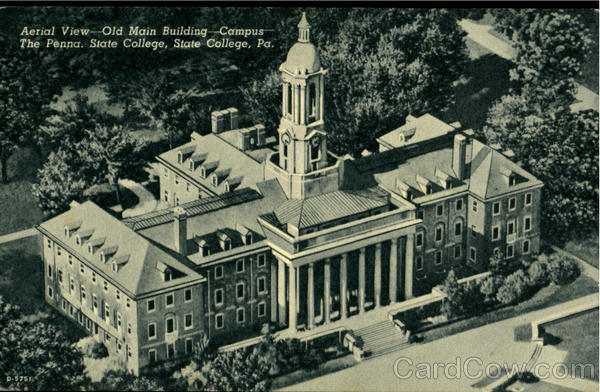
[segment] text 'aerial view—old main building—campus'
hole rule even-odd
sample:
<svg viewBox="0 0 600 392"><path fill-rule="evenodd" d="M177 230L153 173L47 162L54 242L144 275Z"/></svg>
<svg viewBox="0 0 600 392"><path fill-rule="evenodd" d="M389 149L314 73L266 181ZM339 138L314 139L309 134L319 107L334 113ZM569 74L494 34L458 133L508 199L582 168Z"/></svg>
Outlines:
<svg viewBox="0 0 600 392"><path fill-rule="evenodd" d="M192 132L191 141L158 156L161 199L171 207L120 221L89 200L38 226L42 234L46 301L101 340L136 373L150 364L184 357L206 336L215 344L226 344L259 334L265 323L292 333L364 314L381 306L429 293L453 268L461 278L486 271L489 258L496 251L511 259L538 252L539 244L541 182L513 162L510 152L501 152L474 139L472 130L461 130L460 123L446 124L428 113L419 117L408 116L404 125L379 138L379 152L359 158L333 156L327 149L328 126L324 119L327 78L316 47L310 42L310 26L304 16L299 25L299 36L280 68L282 79L282 113L277 140L270 142L263 124L240 130L236 108L212 112L212 133L203 136Z"/></svg>

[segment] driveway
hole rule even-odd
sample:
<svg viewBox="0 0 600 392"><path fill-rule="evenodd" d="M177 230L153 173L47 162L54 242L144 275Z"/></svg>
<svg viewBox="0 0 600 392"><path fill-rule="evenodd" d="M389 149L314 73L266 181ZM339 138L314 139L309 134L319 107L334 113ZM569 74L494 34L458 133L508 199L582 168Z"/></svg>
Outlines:
<svg viewBox="0 0 600 392"><path fill-rule="evenodd" d="M515 366L520 370L530 360L536 344L529 342L515 342L513 332L515 327L563 310L567 307L579 305L593 301L598 304L598 294L593 294L558 305L532 312L424 344L414 344L406 349L366 361L345 370L310 380L284 389L290 391L469 391L475 383L485 384L483 375L475 377L479 371L485 371L486 367L493 373L498 371L496 364L511 369ZM551 383L556 380L546 380Z"/></svg>
<svg viewBox="0 0 600 392"><path fill-rule="evenodd" d="M158 205L158 201L154 197L144 186L138 183L131 180L125 179L120 179L119 184L135 193L139 200L138 204L131 208L124 210L122 214L123 218L136 216L139 215L156 210Z"/></svg>
<svg viewBox="0 0 600 392"><path fill-rule="evenodd" d="M493 26L479 24L467 19L462 19L459 24L467 34L467 37L501 57L513 61L515 54L515 50L511 45L489 33ZM582 85L577 84L578 88L576 96L576 102L570 106L572 112L590 109L598 111L599 105L599 96Z"/></svg>

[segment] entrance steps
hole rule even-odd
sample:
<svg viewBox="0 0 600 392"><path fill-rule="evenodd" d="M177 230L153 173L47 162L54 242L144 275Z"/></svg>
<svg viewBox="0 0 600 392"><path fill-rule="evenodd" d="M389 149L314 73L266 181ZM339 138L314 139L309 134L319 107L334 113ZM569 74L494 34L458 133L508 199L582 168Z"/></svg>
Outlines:
<svg viewBox="0 0 600 392"><path fill-rule="evenodd" d="M399 331L393 322L389 320L383 321L354 331L355 335L361 338L364 343L363 350L367 358L371 358L386 354L400 349L409 345L408 336Z"/></svg>

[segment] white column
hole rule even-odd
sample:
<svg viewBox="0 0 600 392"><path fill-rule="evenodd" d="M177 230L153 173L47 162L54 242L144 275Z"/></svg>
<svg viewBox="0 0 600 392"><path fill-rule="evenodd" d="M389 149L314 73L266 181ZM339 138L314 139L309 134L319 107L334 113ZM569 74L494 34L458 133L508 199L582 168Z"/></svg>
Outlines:
<svg viewBox="0 0 600 392"><path fill-rule="evenodd" d="M379 308L381 301L381 243L375 243L375 252L374 275L374 299L375 305L374 303L375 308Z"/></svg>
<svg viewBox="0 0 600 392"><path fill-rule="evenodd" d="M277 322L278 318L278 309L277 304L278 304L277 300L278 296L277 291L277 280L278 276L277 269L277 261L271 259L270 266L271 273L270 280L270 284L271 306L271 322Z"/></svg>
<svg viewBox="0 0 600 392"><path fill-rule="evenodd" d="M286 267L284 263L280 260L278 260L278 280L277 284L278 306L279 323L283 325L286 323L286 312L287 308L286 303L286 286L285 281L286 279L285 275L286 271Z"/></svg>
<svg viewBox="0 0 600 392"><path fill-rule="evenodd" d="M287 113L287 83L284 81L282 85L282 116L284 116L285 117Z"/></svg>
<svg viewBox="0 0 600 392"><path fill-rule="evenodd" d="M405 262L405 300L413 298L413 267L414 263L413 256L414 238L414 234L408 234L406 237Z"/></svg>
<svg viewBox="0 0 600 392"><path fill-rule="evenodd" d="M359 313L363 313L365 309L365 254L366 250L364 247L360 249L359 256L359 278L358 301L358 307Z"/></svg>
<svg viewBox="0 0 600 392"><path fill-rule="evenodd" d="M389 293L390 303L397 302L397 267L398 245L398 239L394 237L391 241L391 246L389 264Z"/></svg>
<svg viewBox="0 0 600 392"><path fill-rule="evenodd" d="M310 263L308 266L307 291L307 329L311 329L314 328L314 263Z"/></svg>
<svg viewBox="0 0 600 392"><path fill-rule="evenodd" d="M291 330L296 330L297 305L296 302L296 286L294 283L296 280L295 276L296 274L296 270L293 266L289 266L289 282L288 286L289 290L289 315L288 328Z"/></svg>
<svg viewBox="0 0 600 392"><path fill-rule="evenodd" d="M347 254L341 254L339 273L340 277L340 318L344 320L347 316Z"/></svg>
<svg viewBox="0 0 600 392"><path fill-rule="evenodd" d="M330 295L331 287L330 283L331 277L331 269L330 260L329 258L325 260L324 269L324 323L330 323L330 310L331 304Z"/></svg>
<svg viewBox="0 0 600 392"><path fill-rule="evenodd" d="M319 83L320 95L319 99L320 119L324 119L324 79L323 75L319 75Z"/></svg>

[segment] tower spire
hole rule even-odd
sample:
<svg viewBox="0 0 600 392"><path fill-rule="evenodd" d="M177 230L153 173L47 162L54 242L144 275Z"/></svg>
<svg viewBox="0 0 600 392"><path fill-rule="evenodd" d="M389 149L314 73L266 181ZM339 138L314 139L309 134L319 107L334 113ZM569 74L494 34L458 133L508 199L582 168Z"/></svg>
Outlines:
<svg viewBox="0 0 600 392"><path fill-rule="evenodd" d="M298 25L299 31L299 36L298 41L301 42L310 42L310 25L307 20L306 16L306 12L303 12L302 15L301 19Z"/></svg>

